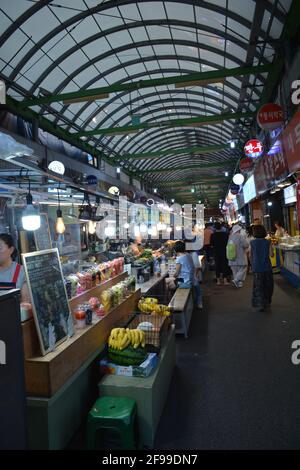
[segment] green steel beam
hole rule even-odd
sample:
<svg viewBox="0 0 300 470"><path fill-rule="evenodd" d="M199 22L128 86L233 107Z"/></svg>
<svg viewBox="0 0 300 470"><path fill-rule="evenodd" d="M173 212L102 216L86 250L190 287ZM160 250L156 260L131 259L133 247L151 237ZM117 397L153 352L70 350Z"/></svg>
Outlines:
<svg viewBox="0 0 300 470"><path fill-rule="evenodd" d="M153 159L157 158L161 156L175 155L179 155L185 153L208 153L231 148L230 147L230 143L225 143L227 144L223 144L211 146L203 146L201 147L197 146L181 148L172 149L158 151L154 152L150 152L130 154L124 154L118 157L120 160L127 159L139 159L143 160L148 159Z"/></svg>
<svg viewBox="0 0 300 470"><path fill-rule="evenodd" d="M164 181L158 182L157 181L156 186L162 186L165 188L169 186L171 186L171 188L167 188L172 190L172 187L181 187L192 186L192 185L197 186L203 184L210 184L215 181L215 182L219 182L221 180L228 180L229 177L225 177L224 175L216 176L207 176L205 175L201 176L201 174L198 178L197 180L183 180L179 182L177 181L179 180L169 181ZM203 179L199 182L199 177Z"/></svg>
<svg viewBox="0 0 300 470"><path fill-rule="evenodd" d="M42 97L25 100L20 104L24 107L49 104L54 102L75 100L77 99L81 101L85 98L88 100L98 95L102 95L119 92L137 90L152 87L165 85L182 84L191 81L202 81L204 82L201 86L205 86L205 82L207 80L253 74L259 74L272 71L272 66L268 64L267 65L239 67L228 69L216 70L183 75L172 77L166 77L162 78L145 80L129 83L119 83L104 87L90 89L80 90L76 92L49 95Z"/></svg>
<svg viewBox="0 0 300 470"><path fill-rule="evenodd" d="M144 170L137 170L137 171L133 173L138 175L140 174L157 173L174 172L175 171L192 169L199 170L209 168L220 167L225 166L229 168L231 164L232 165L236 163L235 159L234 161L230 161L218 163L212 163L200 165L178 167L168 168L163 168L159 169L155 168Z"/></svg>
<svg viewBox="0 0 300 470"><path fill-rule="evenodd" d="M255 112L242 112L238 113L230 113L216 114L208 116L203 116L191 118L186 118L167 120L165 121L149 122L142 123L138 125L131 125L119 127L103 128L96 129L88 131L82 131L75 134L75 135L80 137L83 136L106 135L115 135L138 132L140 130L155 128L166 128L182 126L186 126L191 127L205 124L218 122L226 120L246 118L254 118L256 114Z"/></svg>

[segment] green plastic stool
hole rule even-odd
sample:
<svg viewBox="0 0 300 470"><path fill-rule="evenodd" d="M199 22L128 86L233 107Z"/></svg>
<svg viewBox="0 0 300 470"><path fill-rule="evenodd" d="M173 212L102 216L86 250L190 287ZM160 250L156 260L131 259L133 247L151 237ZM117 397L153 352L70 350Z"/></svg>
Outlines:
<svg viewBox="0 0 300 470"><path fill-rule="evenodd" d="M120 447L115 448L128 449L136 449L137 435L137 409L135 400L124 397L115 397L105 396L96 400L88 415L86 442L87 449L96 449L98 434L100 434L101 446L105 445L105 438L114 435L119 437ZM112 448L112 443L108 443L108 448Z"/></svg>

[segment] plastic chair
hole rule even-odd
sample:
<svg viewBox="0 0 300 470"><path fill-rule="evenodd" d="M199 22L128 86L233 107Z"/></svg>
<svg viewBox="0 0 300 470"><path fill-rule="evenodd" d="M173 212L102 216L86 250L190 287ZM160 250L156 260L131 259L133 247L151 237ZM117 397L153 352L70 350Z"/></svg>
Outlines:
<svg viewBox="0 0 300 470"><path fill-rule="evenodd" d="M114 448L129 449L137 449L137 409L135 400L124 397L115 397L105 396L96 400L88 415L86 441L86 446L88 449L107 448L113 448L114 443L117 446Z"/></svg>

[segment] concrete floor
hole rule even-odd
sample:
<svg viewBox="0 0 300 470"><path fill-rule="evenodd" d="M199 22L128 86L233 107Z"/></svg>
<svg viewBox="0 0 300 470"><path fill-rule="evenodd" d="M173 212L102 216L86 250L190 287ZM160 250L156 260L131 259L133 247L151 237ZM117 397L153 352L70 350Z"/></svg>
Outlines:
<svg viewBox="0 0 300 470"><path fill-rule="evenodd" d="M291 363L292 352L291 345L295 339L300 339L300 293L285 282L280 275L275 275L275 286L272 309L267 313L256 312L251 306L251 292L252 280L250 274L243 289L237 289L231 286L217 286L211 278L204 285L204 312L194 312L190 328L190 334L187 340L181 337L177 338L177 364L173 377L167 402L160 423L156 438L155 449L300 449L300 365L296 366Z"/></svg>

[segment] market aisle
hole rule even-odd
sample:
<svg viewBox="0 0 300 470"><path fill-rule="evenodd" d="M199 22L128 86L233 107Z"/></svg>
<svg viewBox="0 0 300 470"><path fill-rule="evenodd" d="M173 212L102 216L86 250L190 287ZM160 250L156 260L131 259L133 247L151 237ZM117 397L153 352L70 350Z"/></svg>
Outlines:
<svg viewBox="0 0 300 470"><path fill-rule="evenodd" d="M202 314L194 313L190 329L190 337L186 340L179 337L177 341L177 363L168 398L156 437L155 449L285 449L300 448L300 366L291 365L291 344L293 340L300 339L300 295L279 276L275 275L275 289L273 307L270 313L255 312L250 306L251 286L252 280L250 275L244 288L238 290L230 286L216 286L212 280L205 285L205 308Z"/></svg>

